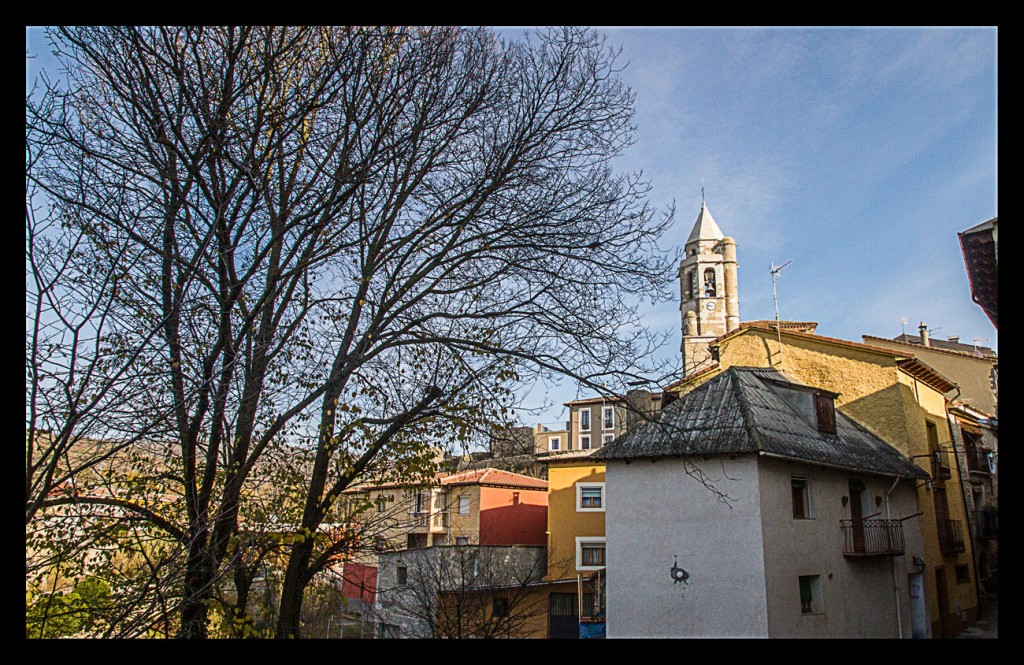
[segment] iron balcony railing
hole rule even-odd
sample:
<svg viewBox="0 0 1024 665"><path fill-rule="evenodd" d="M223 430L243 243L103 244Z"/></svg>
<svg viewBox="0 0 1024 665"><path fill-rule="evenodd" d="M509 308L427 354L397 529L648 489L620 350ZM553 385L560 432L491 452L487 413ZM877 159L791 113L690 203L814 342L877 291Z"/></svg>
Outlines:
<svg viewBox="0 0 1024 665"><path fill-rule="evenodd" d="M905 548L904 534L901 520L867 519L865 520L841 520L841 526L844 537L844 557L895 556L904 554Z"/></svg>
<svg viewBox="0 0 1024 665"><path fill-rule="evenodd" d="M965 543L962 525L960 520L947 520L939 519L937 522L937 528L940 551L944 554L951 554L962 553L966 551Z"/></svg>

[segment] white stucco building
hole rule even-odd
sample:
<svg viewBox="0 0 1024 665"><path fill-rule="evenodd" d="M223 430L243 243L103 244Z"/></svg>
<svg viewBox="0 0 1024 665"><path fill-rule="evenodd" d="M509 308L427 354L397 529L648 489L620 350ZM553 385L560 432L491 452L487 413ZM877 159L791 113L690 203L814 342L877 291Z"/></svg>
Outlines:
<svg viewBox="0 0 1024 665"><path fill-rule="evenodd" d="M834 393L794 383L777 370L733 367L666 406L659 421L627 434L595 455L606 462L606 536L608 637L927 637L927 625L916 559L924 555L914 486L928 477L909 459L833 408Z"/></svg>

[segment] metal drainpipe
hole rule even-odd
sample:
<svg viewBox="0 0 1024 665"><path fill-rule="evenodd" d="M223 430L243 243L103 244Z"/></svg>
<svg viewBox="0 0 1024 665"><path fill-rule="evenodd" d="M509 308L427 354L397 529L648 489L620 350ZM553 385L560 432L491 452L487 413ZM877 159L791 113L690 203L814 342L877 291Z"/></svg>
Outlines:
<svg viewBox="0 0 1024 665"><path fill-rule="evenodd" d="M899 579L897 570L896 557L893 557L891 561L895 599L898 634L899 639L903 639ZM885 495L886 511L887 520L891 521L891 515L890 496L900 481L901 480L898 476Z"/></svg>
<svg viewBox="0 0 1024 665"><path fill-rule="evenodd" d="M972 513L968 510L962 472L952 421L948 408L949 404L960 397L961 393L960 388L956 386L957 396L946 400L946 419L951 439L951 443L958 473L961 497L968 534L968 541L971 546L971 561L973 569L975 584L977 614L980 619L982 610L981 603L981 587L978 575L977 557L978 553L974 540L975 527Z"/></svg>

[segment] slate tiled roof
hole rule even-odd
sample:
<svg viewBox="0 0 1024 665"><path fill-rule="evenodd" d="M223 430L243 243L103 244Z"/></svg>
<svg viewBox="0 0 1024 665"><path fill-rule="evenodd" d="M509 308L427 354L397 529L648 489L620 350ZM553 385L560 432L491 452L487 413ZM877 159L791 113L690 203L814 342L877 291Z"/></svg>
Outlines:
<svg viewBox="0 0 1024 665"><path fill-rule="evenodd" d="M772 384L790 384L805 393L810 387L797 384L776 369L732 367L664 408L658 421L629 432L594 454L593 458L604 460L690 455L710 455L755 452L814 464L891 476L926 478L927 474L908 458L840 412L836 411L836 434L823 433L794 410L779 394Z"/></svg>

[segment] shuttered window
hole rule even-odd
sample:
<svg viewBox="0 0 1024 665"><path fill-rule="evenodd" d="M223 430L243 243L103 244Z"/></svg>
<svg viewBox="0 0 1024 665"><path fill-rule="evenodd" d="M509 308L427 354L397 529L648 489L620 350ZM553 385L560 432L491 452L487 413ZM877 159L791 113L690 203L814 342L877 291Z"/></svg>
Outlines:
<svg viewBox="0 0 1024 665"><path fill-rule="evenodd" d="M817 420L818 430L824 433L836 433L836 426L834 400L830 397L825 395L815 394L815 408Z"/></svg>

